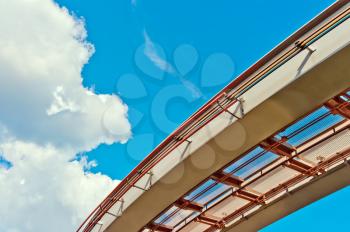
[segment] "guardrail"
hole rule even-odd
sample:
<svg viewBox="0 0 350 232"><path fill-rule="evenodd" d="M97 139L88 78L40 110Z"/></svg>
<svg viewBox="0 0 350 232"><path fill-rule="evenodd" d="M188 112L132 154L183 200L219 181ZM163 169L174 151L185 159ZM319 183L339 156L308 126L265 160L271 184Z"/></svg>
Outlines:
<svg viewBox="0 0 350 232"><path fill-rule="evenodd" d="M350 17L350 11L349 7L336 16L329 20L330 17L350 2L350 0L340 0L335 3L284 41L261 59L240 75L215 96L188 119L176 130L171 134L159 145L124 179L119 184L91 213L80 226L76 232L90 232L112 206L123 197L124 194L131 188L147 173L158 163L172 151L194 134L234 104L238 102L240 96L296 55L304 49L309 49L309 46L338 25ZM322 27L316 28L323 23Z"/></svg>
<svg viewBox="0 0 350 232"><path fill-rule="evenodd" d="M346 109L350 106L350 95L347 93L350 89L346 89L345 91L335 97L336 98L344 97L346 100L333 108L332 106L324 113L320 115L291 132L284 136L279 140L274 140L278 134L299 123L328 104L326 103L318 107L275 133L265 140L273 141L274 142L262 148L260 152L241 163L229 172L225 172L225 169L240 161L235 160L229 163L215 173L225 173L210 184L199 190L201 191L195 191L209 181L213 179L213 175L206 178L179 199L185 199L192 203L199 199L213 189L211 193L215 192L214 187L230 178L241 170L267 154L269 151L280 157L268 162L264 165L244 178L238 177L238 182L240 182L235 190L232 188L226 190L207 202L201 205L205 210L193 218L191 214L179 220L173 228L182 225L181 229L176 229L176 231L180 231L193 221L199 220L200 215L205 216L210 204L225 195L229 192L235 194L245 190L246 187L272 172L278 168L283 166L290 167L288 163L301 156L303 152L312 148L324 141L324 137L322 140L316 139L320 136L331 131L333 135L328 135L328 139L341 131L345 130L350 128L349 120L350 115L339 114L342 119L334 120L334 125L327 127L321 132L316 135L306 139L305 141L298 144L291 145L291 152L287 156L282 153L274 153L274 150L280 146L285 146L291 140L317 124L321 121L339 111ZM179 205L172 204L151 220L144 228L152 224L152 231L156 231L162 225L176 215L182 210L185 210L187 203L185 202ZM298 166L295 170L301 173L301 176L296 177L294 182L288 182L289 184L300 181L313 176L312 172L324 164L318 164L314 166L310 163L304 160L304 166ZM257 196L254 200L250 199L251 203L248 207L243 207L244 210L234 212L234 215L242 215L243 213L267 200L270 193L270 191ZM241 160L248 156L255 149L260 146L257 145L245 153L239 160ZM285 185L281 184L274 188L272 192L285 190ZM232 216L227 216L218 223L219 227L230 222L226 220ZM167 214L174 206L176 206L176 209ZM185 198L194 192L197 192L189 198ZM305 149L305 144L311 144ZM161 220L155 223L155 220L161 218ZM213 226L213 231L219 228ZM223 201L227 198L222 198L219 202ZM350 149L347 149L347 154L349 154ZM212 207L220 203L215 203Z"/></svg>

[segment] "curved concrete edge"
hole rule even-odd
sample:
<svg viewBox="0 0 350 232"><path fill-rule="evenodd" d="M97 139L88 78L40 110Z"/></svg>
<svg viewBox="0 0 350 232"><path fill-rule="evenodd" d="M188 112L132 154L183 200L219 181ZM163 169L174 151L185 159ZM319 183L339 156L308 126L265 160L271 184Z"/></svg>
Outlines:
<svg viewBox="0 0 350 232"><path fill-rule="evenodd" d="M106 231L113 232L137 231L168 206L203 180L214 172L281 128L297 119L306 113L317 107L327 100L345 89L350 83L350 67L346 61L350 59L350 47L349 45L344 48L317 66L258 106L238 122L234 123L217 136L218 139L228 143L241 135L246 137L244 144L235 150L224 150L216 144L216 139L212 139L204 146L187 158L161 179L166 180L181 176L174 184L166 184L162 181L157 182L151 189L147 191L124 212L122 217L118 218ZM193 164L192 160L202 159L204 154L209 154L208 150L215 150L215 163L210 167L206 169L199 169ZM245 132L242 135L242 130L237 130L237 127L243 127Z"/></svg>
<svg viewBox="0 0 350 232"><path fill-rule="evenodd" d="M221 231L226 232L255 232L288 215L303 207L304 207L332 193L350 185L350 166L342 164L342 166L320 178L314 180L298 189L294 190L288 195L287 195L259 210L251 216L246 217L244 221L239 222Z"/></svg>

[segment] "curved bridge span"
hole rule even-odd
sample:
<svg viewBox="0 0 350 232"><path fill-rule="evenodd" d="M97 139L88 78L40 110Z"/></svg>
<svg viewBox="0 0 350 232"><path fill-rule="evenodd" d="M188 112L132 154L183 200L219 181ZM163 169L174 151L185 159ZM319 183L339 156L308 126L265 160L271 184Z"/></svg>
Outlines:
<svg viewBox="0 0 350 232"><path fill-rule="evenodd" d="M350 170L349 166L350 152L350 67L348 63L350 59L350 5L349 0L338 1L288 38L232 82L187 120L138 165L107 197L91 214L76 232L109 232L194 231L255 231L304 206L350 184Z"/></svg>

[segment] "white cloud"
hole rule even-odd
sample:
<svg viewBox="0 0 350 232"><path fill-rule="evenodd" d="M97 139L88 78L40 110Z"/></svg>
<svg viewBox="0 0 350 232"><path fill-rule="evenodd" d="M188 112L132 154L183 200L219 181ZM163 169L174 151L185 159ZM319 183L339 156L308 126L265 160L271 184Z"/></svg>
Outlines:
<svg viewBox="0 0 350 232"><path fill-rule="evenodd" d="M165 60L165 59L160 56L154 43L151 39L145 29L143 35L144 35L145 45L144 52L147 57L160 69L165 72L171 73L175 73L175 70L172 65Z"/></svg>
<svg viewBox="0 0 350 232"><path fill-rule="evenodd" d="M79 150L89 150L101 143L106 143L110 144L116 141L125 141L130 135L130 127L127 117L127 108L116 95L98 95L82 86L81 70L93 52L93 46L85 42L86 32L82 21L73 18L65 9L61 9L49 0L0 0L0 106L0 122L6 126L9 132L13 134L18 138L25 141L34 141L43 145L50 143L59 146L64 145ZM110 120L108 125L103 125L102 116L110 107L114 108L114 121ZM104 129L118 126L118 133L109 133Z"/></svg>
<svg viewBox="0 0 350 232"><path fill-rule="evenodd" d="M86 32L82 21L71 16L67 10L61 8L50 0L0 0L0 148L0 154L13 165L8 170L0 166L0 231L39 232L51 232L74 231L81 221L117 183L104 175L83 172L97 164L93 162L87 162L84 158L80 161L69 162L77 153L90 150L102 143L124 142L131 136L130 125L127 118L127 107L116 95L98 94L82 86L81 70L88 61L94 50L93 46L86 42Z"/></svg>
<svg viewBox="0 0 350 232"><path fill-rule="evenodd" d="M0 168L0 216L1 220L0 227L0 231L7 232L12 230L22 232L51 232L74 231L83 220L98 203L116 186L118 182L112 180L108 177L100 174L85 173L81 170L91 167L95 164L89 163L83 158L81 162L76 161L72 162L67 162L69 157L75 154L68 151L58 149L51 146L42 147L32 143L27 143L16 141L9 141L0 145L0 150L5 154L7 159L15 165L7 170Z"/></svg>
<svg viewBox="0 0 350 232"><path fill-rule="evenodd" d="M54 100L51 105L49 109L47 109L47 113L49 116L54 115L66 110L71 112L75 112L79 111L78 106L72 101L64 99L64 90L62 86L58 86L54 92L53 94L54 98Z"/></svg>

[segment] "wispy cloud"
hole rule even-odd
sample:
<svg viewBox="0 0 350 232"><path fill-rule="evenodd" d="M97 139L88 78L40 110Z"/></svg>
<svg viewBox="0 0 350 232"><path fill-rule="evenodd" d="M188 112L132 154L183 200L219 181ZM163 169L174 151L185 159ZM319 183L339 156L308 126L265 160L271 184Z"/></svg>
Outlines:
<svg viewBox="0 0 350 232"><path fill-rule="evenodd" d="M204 96L200 89L194 84L190 81L181 76L179 76L179 78L181 82L185 87L186 88L189 90L194 98L199 98Z"/></svg>
<svg viewBox="0 0 350 232"><path fill-rule="evenodd" d="M159 55L159 53L156 48L154 43L151 39L145 29L144 31L144 36L145 44L144 53L154 64L156 66L163 71L169 73L176 73L174 67L163 58Z"/></svg>
<svg viewBox="0 0 350 232"><path fill-rule="evenodd" d="M177 71L172 65L163 58L161 56L157 50L155 44L151 39L146 30L144 30L144 34L143 32L145 43L144 54L161 70L168 73L174 75L172 76L178 77L181 82L192 94L195 98L203 97L203 93L190 81L186 79L179 73Z"/></svg>

